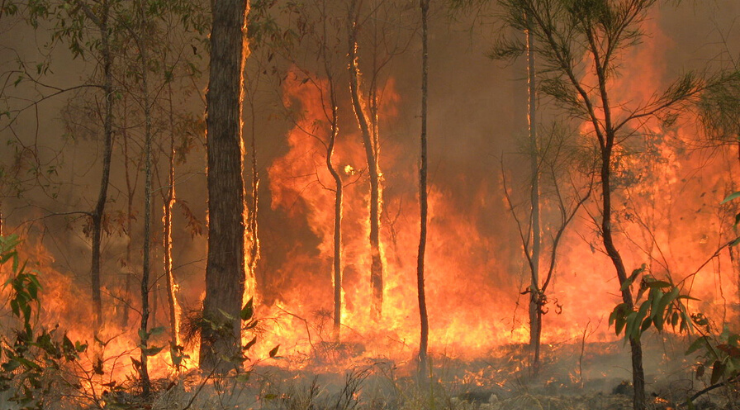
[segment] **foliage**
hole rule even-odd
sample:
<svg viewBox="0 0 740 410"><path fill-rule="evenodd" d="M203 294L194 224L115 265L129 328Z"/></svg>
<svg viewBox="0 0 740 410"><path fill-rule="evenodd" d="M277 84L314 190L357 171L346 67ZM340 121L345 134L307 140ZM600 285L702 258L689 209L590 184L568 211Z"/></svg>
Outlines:
<svg viewBox="0 0 740 410"><path fill-rule="evenodd" d="M39 292L42 288L36 271L26 269L26 263L20 263L16 248L21 243L16 235L6 237L0 237L0 265L11 262L11 278L5 282L4 287L10 289L10 305L12 313L21 328L14 330L14 341L4 335L0 342L2 353L0 357L0 390L5 391L13 388L11 399L19 404L24 409L40 409L44 408L48 394L56 390L63 379L55 376L65 363L79 360L79 354L87 350L87 344L73 342L65 335L59 335L56 328L48 332L44 327L36 328L40 306Z"/></svg>
<svg viewBox="0 0 740 410"><path fill-rule="evenodd" d="M716 338L706 335L699 337L693 341L686 353L687 355L700 351L699 357L701 360L696 369L696 377L699 378L703 377L706 369L711 367L712 370L710 380L710 384L716 384L722 380L730 380L736 378L740 373L740 335L730 331L726 325L721 334ZM710 330L707 318L700 314L692 316L696 325L703 325L708 334Z"/></svg>
<svg viewBox="0 0 740 410"><path fill-rule="evenodd" d="M621 303L616 306L609 317L609 326L614 325L617 336L624 331L625 340L639 340L644 332L648 330L651 326L661 333L666 325L670 325L675 331L677 327L680 332L688 332L691 328L691 319L683 300L696 300L690 296L680 293L680 287L674 284L670 280L666 281L659 280L646 273L645 264L641 268L634 270L631 276L622 284L622 291L631 285L642 275L635 301L634 306L639 308L631 309L627 303Z"/></svg>
<svg viewBox="0 0 740 410"><path fill-rule="evenodd" d="M696 369L696 378L704 377L707 368L712 368L710 379L711 387L706 390L717 387L728 381L736 380L740 375L740 334L733 332L725 325L719 335L713 335L713 330L708 318L701 313L692 315L693 322L701 335L692 342L686 353L688 355L699 351L698 358L701 360ZM740 192L733 192L722 201L723 204L740 198ZM728 246L736 246L740 241L740 236L728 243ZM735 226L740 222L740 212L735 217Z"/></svg>

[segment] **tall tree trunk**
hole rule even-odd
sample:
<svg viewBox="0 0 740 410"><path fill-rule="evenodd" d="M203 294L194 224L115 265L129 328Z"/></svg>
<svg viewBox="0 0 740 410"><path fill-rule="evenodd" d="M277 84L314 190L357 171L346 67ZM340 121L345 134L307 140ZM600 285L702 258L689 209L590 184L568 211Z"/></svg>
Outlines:
<svg viewBox="0 0 740 410"><path fill-rule="evenodd" d="M594 64L599 86L599 94L603 110L603 133L599 128L598 118L593 117L595 132L599 135L601 158L601 168L600 173L602 185L602 237L606 252L615 267L620 285L623 300L630 310L634 308L634 300L629 286L623 286L627 278L627 272L620 254L614 242L612 230L611 177L611 159L616 138L616 134L612 120L611 108L607 90L607 76L601 62L597 58ZM640 339L630 339L634 394L633 401L634 410L645 410L646 406L645 384L642 347Z"/></svg>
<svg viewBox="0 0 740 410"><path fill-rule="evenodd" d="M127 94L124 94L123 102L124 108L122 121L123 125L121 133L123 146L124 170L125 175L127 199L126 230L129 239L126 245L125 256L125 261L126 269L124 283L123 305L122 309L121 324L124 329L128 326L131 300L130 299L131 284L133 271L132 266L131 255L133 239L133 207L136 188L136 183L132 181L129 165L129 143L127 114L128 110ZM135 167L138 173L139 167Z"/></svg>
<svg viewBox="0 0 740 410"><path fill-rule="evenodd" d="M530 345L533 351L533 360L532 365L533 373L537 374L540 360L541 310L540 301L541 295L539 283L541 236L539 193L539 169L538 146L536 127L536 82L535 59L532 47L533 37L530 29L526 31L527 58L528 64L527 70L528 74L528 112L527 116L529 132L530 146L531 192L531 215L532 237L531 274L529 314L530 322ZM531 19L527 16L527 20L531 26Z"/></svg>
<svg viewBox="0 0 740 410"><path fill-rule="evenodd" d="M603 217L602 228L603 242L608 255L616 268L620 286L627 280L627 273L620 254L614 243L611 225L612 221L611 198L611 185L610 181L611 173L611 168L610 164L614 138L607 136L607 142L602 152L602 164L601 168ZM642 348L640 339L630 339L634 394L633 405L635 410L644 410L646 406L645 385ZM635 307L630 287L626 286L621 292L623 301L631 310Z"/></svg>
<svg viewBox="0 0 740 410"><path fill-rule="evenodd" d="M420 0L422 23L422 80L421 129L420 140L421 146L420 169L420 237L417 264L417 288L420 318L419 375L422 379L426 376L428 340L429 328L424 285L424 266L427 232L428 209L427 190L427 122L428 116L427 112L428 94L428 13L430 0Z"/></svg>
<svg viewBox="0 0 740 410"><path fill-rule="evenodd" d="M170 330L171 344L174 346L181 346L180 335L180 324L179 309L177 299L176 286L173 272L172 249L172 209L175 202L175 134L174 121L173 96L172 83L168 82L169 102L170 142L168 160L168 189L163 205L163 258L165 273Z"/></svg>
<svg viewBox="0 0 740 410"><path fill-rule="evenodd" d="M256 131L256 121L255 104L253 100L250 103L251 116L252 120L251 127L251 171L252 177L251 184L251 205L248 212L249 216L248 221L250 238L249 245L248 273L251 279L255 281L257 265L260 258L259 225L258 221L259 209L259 191L260 179L257 156Z"/></svg>
<svg viewBox="0 0 740 410"><path fill-rule="evenodd" d="M143 263L142 269L141 294L142 311L139 334L141 347L140 358L141 367L140 372L143 396L150 396L151 384L148 372L148 357L147 353L148 343L148 323L150 314L149 307L149 294L151 262L152 195L152 173L153 169L152 152L152 125L151 110L148 92L148 51L144 32L147 24L145 5L140 3L139 8L140 20L139 25L141 29L137 34L141 65L141 75L144 113L145 121L145 142L144 146L145 154L144 211Z"/></svg>
<svg viewBox="0 0 740 410"><path fill-rule="evenodd" d="M334 221L333 272L334 294L334 338L336 342L340 341L340 335L342 304L342 238L341 232L342 216L343 188L343 183L340 175L333 165L332 160L338 131L337 108L333 79L329 76L328 78L330 90L331 116L331 121L330 140L327 148L326 165L335 182L335 198Z"/></svg>
<svg viewBox="0 0 740 410"><path fill-rule="evenodd" d="M245 215L243 169L242 159L243 151L241 125L243 82L243 68L247 51L245 34L248 9L245 0L223 0L213 2L209 88L207 95L208 207L209 212L207 265L206 270L206 292L203 308L204 318L223 327L222 332L214 331L209 325L202 328L200 352L200 367L223 373L239 365L221 358L236 358L241 356L241 323L239 319L245 291Z"/></svg>
<svg viewBox="0 0 740 410"><path fill-rule="evenodd" d="M373 132L370 127L370 121L362 102L360 89L360 71L358 66L357 43L359 12L359 0L351 0L348 25L348 45L350 94L354 111L360 128L366 155L370 180L370 212L369 216L370 230L369 239L371 251L371 267L370 278L373 300L371 312L376 321L382 317L383 295L383 270L384 270L380 240L380 172L377 159L378 144L374 144Z"/></svg>
<svg viewBox="0 0 740 410"><path fill-rule="evenodd" d="M113 58L109 43L110 35L108 24L110 5L108 0L103 0L101 6L101 13L98 26L101 38L101 52L103 64L104 83L103 88L105 96L104 131L104 147L103 151L101 181L96 205L91 215L92 223L91 279L94 322L94 335L97 337L102 327L101 266L101 256L102 226L107 198L107 192L109 181L112 155L113 137L113 109L114 99L112 66Z"/></svg>

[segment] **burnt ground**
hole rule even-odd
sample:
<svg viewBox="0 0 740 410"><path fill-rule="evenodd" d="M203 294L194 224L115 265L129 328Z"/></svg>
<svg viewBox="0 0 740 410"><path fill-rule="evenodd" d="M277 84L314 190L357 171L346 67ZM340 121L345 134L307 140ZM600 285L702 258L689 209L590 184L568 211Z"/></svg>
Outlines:
<svg viewBox="0 0 740 410"><path fill-rule="evenodd" d="M619 410L632 409L632 388L630 382L629 350L622 341L605 343L573 343L545 347L543 353L544 360L537 375L532 375L524 346L508 346L500 348L485 359L467 360L439 356L433 357L433 383L420 383L409 363L400 363L382 359L358 359L350 366L329 371L323 362L321 367L308 364L299 370L290 369L290 358L282 358L281 366L261 364L253 368L248 377L211 379L205 385L196 374L185 375L159 392L150 409L245 409L308 410L331 409L339 410L362 409L394 410L433 409L464 410L588 410L592 409ZM646 340L645 366L650 409L688 409L687 398L708 385L707 379L696 379L693 366L697 359L684 356L685 339L656 337ZM719 388L693 402L694 409L740 409L737 386Z"/></svg>

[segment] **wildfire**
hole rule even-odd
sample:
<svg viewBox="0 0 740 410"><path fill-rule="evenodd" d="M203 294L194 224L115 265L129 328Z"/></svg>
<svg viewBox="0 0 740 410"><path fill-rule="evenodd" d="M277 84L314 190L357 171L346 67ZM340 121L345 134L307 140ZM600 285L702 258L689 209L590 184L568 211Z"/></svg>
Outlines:
<svg viewBox="0 0 740 410"><path fill-rule="evenodd" d="M332 332L334 209L333 177L325 165L329 133L328 80L293 70L283 83L283 105L297 117L287 136L287 151L268 166L271 210L284 213L293 243L286 244L285 259L270 262L263 277L270 280L255 287L266 294L256 295L259 325L243 337L245 345L256 335L259 341L247 354L255 363L268 357L275 346L281 346L276 363L288 367L324 366L340 368L369 358L408 362L418 348L418 312L415 275L419 225L415 190L417 178L402 138L383 141L383 207L381 239L385 268L382 318L372 317L373 296L370 284L371 252L367 239L369 232L366 162L359 132L349 125L341 127L333 160L343 172L344 193L342 234L341 341L336 341ZM696 119L689 115L670 125L651 118L630 133L630 141L615 152L615 175L623 189L618 195L619 244L629 270L646 264L651 275L681 283L700 301L693 307L726 320L737 315L731 308L739 303L737 262L726 252L703 264L734 232L730 213L717 206L736 186L726 177L728 168L734 176L740 171L734 158L705 158L702 151L692 149L691 141L697 140ZM457 198L445 183L432 183L429 192L429 227L426 286L430 320L430 352L434 355L470 359L490 356L503 346L529 343L528 298L520 295L526 285L524 259L504 235L507 215L491 215L489 205L500 186L490 187L490 181L470 182L481 176L451 175L475 187L469 198ZM549 289L542 338L544 344L612 341L616 339L606 320L620 297L615 271L601 250L597 230L599 207L592 202L566 233L561 245L556 274ZM38 266L44 286L43 307L49 323L59 323L72 339L86 341L100 346L104 378L96 376L97 358L91 355L80 367L97 387L132 376L139 338L132 329L108 321L101 340L92 342L87 322L90 306L69 302L86 299L69 275L55 271L51 254L38 244L25 252ZM660 53L670 45L653 20L646 30L656 34L628 60L643 63L611 81L618 92L611 96L623 114L656 97L647 93L644 84L660 84L665 69ZM384 125L396 122L402 100L392 79L385 85L379 115ZM149 364L152 377L163 377L177 371L169 354L165 335L151 339L151 345L165 347ZM180 370L196 368L198 346L187 344ZM473 385L490 376L481 372L465 375ZM591 123L580 125L581 141L594 129Z"/></svg>

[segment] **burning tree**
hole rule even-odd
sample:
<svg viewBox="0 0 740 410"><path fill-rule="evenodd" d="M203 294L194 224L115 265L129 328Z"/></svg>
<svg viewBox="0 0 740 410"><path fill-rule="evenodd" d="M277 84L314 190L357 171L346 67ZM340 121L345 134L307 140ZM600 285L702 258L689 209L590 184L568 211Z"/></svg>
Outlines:
<svg viewBox="0 0 740 410"><path fill-rule="evenodd" d="M626 107L611 98L613 78L621 66L629 62L622 60L625 50L638 43L641 35L640 25L657 0L568 1L532 0L499 0L506 13L506 23L518 30L529 30L534 39L531 46L544 66L541 89L574 118L589 125L589 134L597 139L599 150L599 172L601 187L600 217L599 230L605 251L613 264L621 287L622 300L629 309L634 309L635 303L630 286L622 286L628 279L627 270L615 242L613 230L612 178L614 153L625 137L639 131L640 119L667 114L678 109L701 89L701 83L691 72L679 79L660 93L634 107ZM641 340L630 336L634 391L634 409L641 410L646 407L645 386ZM504 41L501 48L513 54L520 53L524 48L519 41Z"/></svg>
<svg viewBox="0 0 740 410"><path fill-rule="evenodd" d="M208 230L208 253L206 273L206 295L203 304L203 318L213 326L205 325L201 328L200 368L226 372L234 367L234 363L221 359L225 357L234 360L241 356L241 326L240 315L245 289L245 208L244 199L242 121L243 66L247 55L247 46L244 35L248 10L244 0L216 1L213 5L213 18L210 42L211 46L209 89L207 96L208 200L209 219Z"/></svg>

